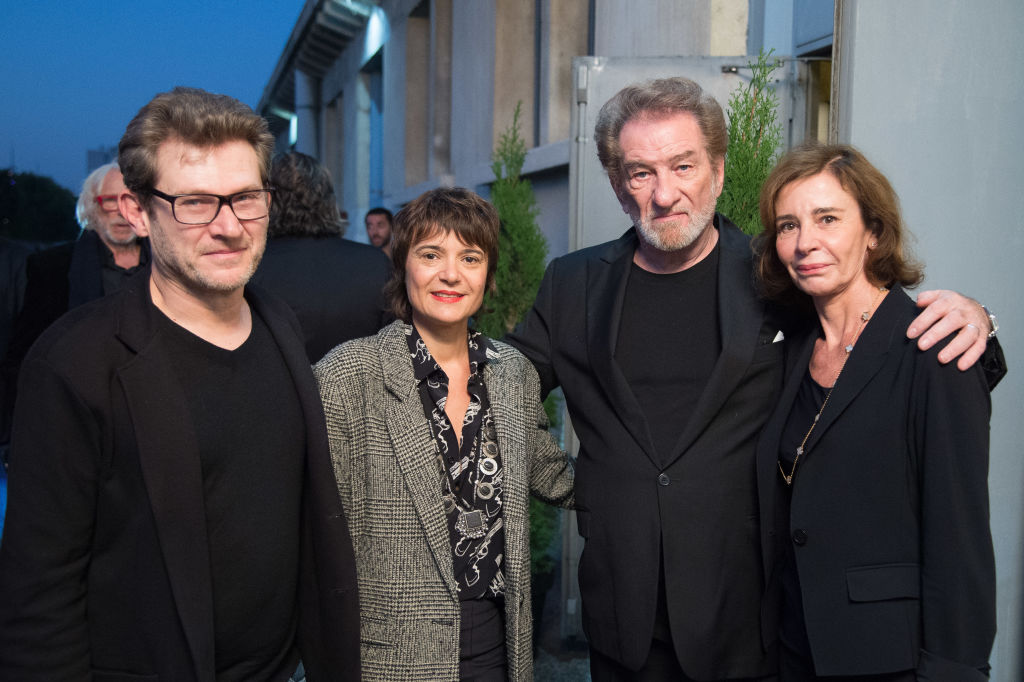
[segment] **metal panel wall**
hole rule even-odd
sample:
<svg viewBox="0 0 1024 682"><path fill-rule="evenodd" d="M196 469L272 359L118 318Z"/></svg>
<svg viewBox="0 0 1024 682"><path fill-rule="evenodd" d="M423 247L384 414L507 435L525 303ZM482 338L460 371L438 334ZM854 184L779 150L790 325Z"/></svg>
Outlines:
<svg viewBox="0 0 1024 682"><path fill-rule="evenodd" d="M841 68L837 83L839 140L854 144L889 177L901 199L906 222L916 237L916 252L928 267L925 287L955 288L981 299L1001 316L1000 338L1012 370L992 395L990 487L991 525L997 558L998 632L992 659L994 681L1009 682L1024 679L1021 655L1022 613L1024 508L1021 491L1024 486L1024 421L1020 418L1024 396L1024 374L1016 370L1024 347L1024 325L1019 298L1024 286L1024 236L1019 199L1024 178L1019 156L1024 148L1024 83L1017 72L1024 63L1024 45L1018 36L1024 23L1024 4L1020 0L950 1L904 0L898 3L841 0L841 16L837 32Z"/></svg>

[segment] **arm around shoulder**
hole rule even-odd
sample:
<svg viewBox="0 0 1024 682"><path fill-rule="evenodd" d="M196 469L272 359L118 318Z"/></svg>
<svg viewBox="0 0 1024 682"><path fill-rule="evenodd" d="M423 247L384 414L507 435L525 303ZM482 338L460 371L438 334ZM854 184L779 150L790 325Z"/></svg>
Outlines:
<svg viewBox="0 0 1024 682"><path fill-rule="evenodd" d="M533 305L523 320L511 333L506 336L505 341L521 352L533 364L540 381L540 396L545 397L560 384L553 363L553 343L551 326L555 313L555 292L557 275L558 259L554 259L548 266L546 270Z"/></svg>

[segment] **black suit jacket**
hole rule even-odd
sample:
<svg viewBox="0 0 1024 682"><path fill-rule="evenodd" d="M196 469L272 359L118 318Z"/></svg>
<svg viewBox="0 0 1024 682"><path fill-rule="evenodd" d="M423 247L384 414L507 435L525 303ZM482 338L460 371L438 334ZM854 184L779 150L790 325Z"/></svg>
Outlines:
<svg viewBox="0 0 1024 682"><path fill-rule="evenodd" d="M10 420L15 404L18 373L22 362L32 345L41 334L67 311L104 296L102 251L107 249L94 230L83 230L76 241L56 245L31 254L26 258L24 299L11 331L9 345L0 364L0 443L6 443L10 436ZM143 261L148 260L149 239L140 239L140 245L144 252Z"/></svg>
<svg viewBox="0 0 1024 682"><path fill-rule="evenodd" d="M862 675L917 669L919 679L952 682L982 682L995 632L995 573L989 522L987 482L990 399L983 369L977 365L965 372L937 363L936 354L943 343L924 353L904 335L917 307L898 287L887 295L861 334L796 468L789 519L779 515L783 487L777 466L780 439L820 330L816 319L794 343L785 389L759 443L757 458L765 568L771 605L778 602L779 579L776 568L787 543L794 543L809 640L817 675Z"/></svg>
<svg viewBox="0 0 1024 682"><path fill-rule="evenodd" d="M536 365L545 392L561 385L580 446L576 475L576 496L579 531L586 541L579 569L584 628L591 647L633 669L645 662L652 638L660 571L664 572L668 611L676 650L685 673L700 680L773 674L775 661L763 645L760 618L762 583L754 457L756 440L781 385L784 343L774 342L781 323L757 298L753 287L749 239L721 215L715 218L720 250L718 311L723 348L693 414L679 417L679 439L670 456L660 461L648 434L645 417L616 361L615 350L625 290L637 239L633 229L616 241L576 252L551 261L532 310L510 341ZM686 315L686 310L665 310L665 315Z"/></svg>
<svg viewBox="0 0 1024 682"><path fill-rule="evenodd" d="M373 335L393 318L384 311L383 288L391 274L390 261L378 248L336 237L308 238L280 237L269 239L262 262L252 281L284 299L294 311L302 327L310 361L315 363L334 347L350 339Z"/></svg>
<svg viewBox="0 0 1024 682"><path fill-rule="evenodd" d="M0 551L0 678L13 680L105 680L142 679L213 681L213 604L199 456L182 391L168 362L160 315L150 300L147 269L115 294L73 310L44 333L24 362L10 458L8 518ZM312 680L358 679L358 613L353 553L336 490L319 395L303 349L297 324L285 305L252 289L245 292L250 305L268 326L293 377L305 419L307 443L299 601L301 653Z"/></svg>

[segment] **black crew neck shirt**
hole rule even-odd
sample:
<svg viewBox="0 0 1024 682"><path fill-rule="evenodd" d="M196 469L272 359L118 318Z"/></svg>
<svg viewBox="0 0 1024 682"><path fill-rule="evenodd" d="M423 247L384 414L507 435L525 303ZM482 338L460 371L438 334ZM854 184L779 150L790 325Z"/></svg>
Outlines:
<svg viewBox="0 0 1024 682"><path fill-rule="evenodd" d="M665 462L674 455L674 449L692 414L708 381L721 349L718 309L718 268L720 248L717 244L708 256L690 268L674 274L656 274L644 270L634 263L629 274L615 354L615 358L643 411L658 456Z"/></svg>
<svg viewBox="0 0 1024 682"><path fill-rule="evenodd" d="M299 662L295 643L301 503L305 449L305 427L297 393L290 373L267 325L254 311L251 336L234 351L216 347L165 318L171 358L187 401L192 423L181 428L193 428L200 456L214 609L215 655L218 682L249 680L286 681Z"/></svg>

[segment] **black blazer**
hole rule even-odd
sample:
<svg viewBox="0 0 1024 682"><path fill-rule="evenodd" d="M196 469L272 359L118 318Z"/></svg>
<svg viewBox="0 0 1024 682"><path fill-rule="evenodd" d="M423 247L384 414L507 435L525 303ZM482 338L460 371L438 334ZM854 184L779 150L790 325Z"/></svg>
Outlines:
<svg viewBox="0 0 1024 682"><path fill-rule="evenodd" d="M168 362L162 326L150 301L147 268L113 295L74 309L44 333L24 362L10 458L8 518L0 551L0 677L6 680L108 680L136 679L214 681L214 624L200 462L182 391ZM294 318L284 304L247 288L246 299L267 324L294 379L306 423L306 456L299 603L300 650L311 680L358 680L358 611L353 553L335 485L320 400Z"/></svg>
<svg viewBox="0 0 1024 682"><path fill-rule="evenodd" d="M777 518L783 487L777 465L780 438L820 330L816 319L796 341L783 393L758 446L757 460L764 554L770 604L777 604L779 583L776 567L788 541L794 545L810 645L817 675L863 675L916 669L921 679L963 682L984 680L995 631L995 580L987 491L990 398L983 370L977 365L965 372L937 363L936 354L943 343L924 353L904 333L917 311L913 301L898 287L886 296L858 340L795 472L790 519Z"/></svg>
<svg viewBox="0 0 1024 682"><path fill-rule="evenodd" d="M10 436L10 421L16 399L17 378L22 361L37 338L65 312L104 295L102 271L102 250L108 249L94 230L83 230L76 241L56 245L28 255L25 264L25 285L23 302L10 333L10 341L0 365L0 443L6 443ZM144 238L139 240L143 261L148 260L149 241Z"/></svg>
<svg viewBox="0 0 1024 682"><path fill-rule="evenodd" d="M616 241L572 253L550 262L532 311L509 340L535 364L545 393L561 385L580 447L575 480L579 531L586 541L579 569L584 629L591 647L628 667L637 668L645 661L652 637L660 571L664 572L668 610L680 663L688 675L703 680L773 674L774 661L763 645L760 624L761 577L754 456L757 437L781 386L784 343L775 341L781 323L757 298L753 287L749 239L722 216L716 216L720 251L718 308L723 348L691 419L680 416L678 441L670 456L660 461L648 434L645 417L614 357L625 290L637 239L632 229ZM666 310L664 314L685 315L686 310Z"/></svg>
<svg viewBox="0 0 1024 682"><path fill-rule="evenodd" d="M380 249L337 237L308 238L279 237L269 239L263 259L252 281L285 300L296 314L303 331L309 360L314 364L331 349L347 340L373 335L393 318L385 311L383 288L392 274L390 262Z"/></svg>

